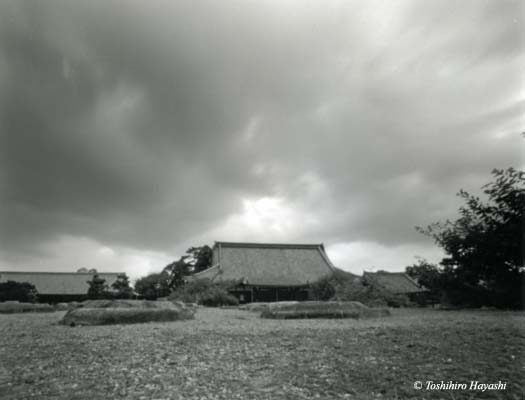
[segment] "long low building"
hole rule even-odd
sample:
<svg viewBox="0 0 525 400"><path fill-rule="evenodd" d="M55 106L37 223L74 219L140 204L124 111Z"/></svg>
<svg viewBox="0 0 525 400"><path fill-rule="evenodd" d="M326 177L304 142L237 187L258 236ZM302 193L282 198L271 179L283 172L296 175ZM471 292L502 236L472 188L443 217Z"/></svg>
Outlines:
<svg viewBox="0 0 525 400"><path fill-rule="evenodd" d="M81 301L87 299L87 292L89 288L88 281L92 280L93 276L97 274L104 279L109 288L111 288L111 284L115 282L120 273L70 272L38 272L0 271L0 282L14 281L17 282L27 282L35 286L38 293L39 302L52 302L50 303L73 301Z"/></svg>

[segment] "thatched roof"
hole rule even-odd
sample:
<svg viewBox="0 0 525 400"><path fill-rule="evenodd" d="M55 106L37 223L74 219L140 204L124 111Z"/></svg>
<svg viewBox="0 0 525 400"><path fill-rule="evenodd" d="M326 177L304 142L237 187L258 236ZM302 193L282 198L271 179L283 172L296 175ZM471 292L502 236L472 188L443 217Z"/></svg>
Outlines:
<svg viewBox="0 0 525 400"><path fill-rule="evenodd" d="M87 282L93 278L94 273L85 273L39 272L0 271L0 282L12 281L23 282L27 282L33 284L37 290L39 294L46 295L86 295L89 287ZM106 280L106 284L111 288L111 284L115 282L119 273L97 273L100 277Z"/></svg>
<svg viewBox="0 0 525 400"><path fill-rule="evenodd" d="M362 278L361 276L355 274L345 270L335 267L334 270L334 274L336 278L341 278L347 280L351 280L355 282L360 282Z"/></svg>
<svg viewBox="0 0 525 400"><path fill-rule="evenodd" d="M382 271L378 272L365 272L363 278L366 280L370 280L393 293L402 294L423 292L427 290L421 287L411 278L407 274L400 272L399 273Z"/></svg>
<svg viewBox="0 0 525 400"><path fill-rule="evenodd" d="M222 281L233 280L240 281L246 284L258 286L277 286L286 287L307 285L316 281L324 276L333 273L334 267L328 258L322 244L284 244L250 243L216 242L213 248L213 267L194 275L192 279L208 278L215 281Z"/></svg>

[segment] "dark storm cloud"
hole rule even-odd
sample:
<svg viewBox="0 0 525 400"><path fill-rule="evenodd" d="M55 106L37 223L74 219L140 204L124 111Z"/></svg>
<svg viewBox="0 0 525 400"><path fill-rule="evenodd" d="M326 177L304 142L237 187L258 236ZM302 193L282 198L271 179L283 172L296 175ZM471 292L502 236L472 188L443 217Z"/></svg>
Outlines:
<svg viewBox="0 0 525 400"><path fill-rule="evenodd" d="M331 2L327 3L303 2L131 2L4 1L0 6L0 236L3 256L16 264L17 254L37 254L44 244L65 236L90 238L103 244L165 252L179 251L193 238L224 239L213 234L255 238L240 221L248 221L249 203L262 207L278 207L275 216L291 219L278 226L285 240L308 240L335 243L370 241L389 246L422 241L412 227L451 216L458 204L453 194L461 187L475 190L487 180L492 167L521 166L519 131L523 129L524 93L521 74L525 66L523 35L523 3L518 1L468 2Z"/></svg>

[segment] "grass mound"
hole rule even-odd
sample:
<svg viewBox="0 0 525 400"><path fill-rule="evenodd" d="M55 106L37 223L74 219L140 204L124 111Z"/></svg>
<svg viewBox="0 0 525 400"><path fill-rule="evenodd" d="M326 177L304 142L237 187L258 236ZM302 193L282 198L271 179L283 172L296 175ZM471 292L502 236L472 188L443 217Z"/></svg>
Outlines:
<svg viewBox="0 0 525 400"><path fill-rule="evenodd" d="M270 308L281 307L279 306L297 304L300 302L296 301L284 301L280 302L256 302L244 304L238 307L239 309L251 311L256 312L261 312Z"/></svg>
<svg viewBox="0 0 525 400"><path fill-rule="evenodd" d="M79 307L68 312L63 318L60 323L66 325L74 326L77 325L94 325L123 324L136 323L185 320L194 318L195 311L193 307L188 306L181 302L137 300L88 300L81 303Z"/></svg>
<svg viewBox="0 0 525 400"><path fill-rule="evenodd" d="M169 300L174 301L182 301L186 303L196 303L202 305L211 307L230 306L236 306L240 303L237 298L231 294L230 294L228 290L236 285L236 283L231 281L216 283L208 279L199 279L187 283L181 287L178 288L169 295Z"/></svg>
<svg viewBox="0 0 525 400"><path fill-rule="evenodd" d="M35 312L51 312L55 311L54 307L48 304L28 303L22 303L15 301L8 301L0 303L0 313L12 313Z"/></svg>
<svg viewBox="0 0 525 400"><path fill-rule="evenodd" d="M126 308L122 307L113 307L87 308L83 307L68 311L68 312L60 322L63 325L68 325L72 326L81 325L100 325L123 324L135 324L147 322L154 322L177 321L193 319L195 314L192 308L174 307L157 308L135 307L130 307Z"/></svg>
<svg viewBox="0 0 525 400"><path fill-rule="evenodd" d="M317 301L308 301L304 302L299 302L295 304L288 304L276 305L269 307L262 311L261 318L284 319L300 319L323 318L369 318L389 316L390 312L386 309L376 308L370 308L358 302L339 302L331 301L327 302Z"/></svg>
<svg viewBox="0 0 525 400"><path fill-rule="evenodd" d="M175 303L168 301L135 300L111 299L107 300L87 300L79 304L79 308L134 308L157 309L177 309L178 307L185 308L184 303L180 302Z"/></svg>
<svg viewBox="0 0 525 400"><path fill-rule="evenodd" d="M141 308L136 307L132 308L80 308L69 311L59 323L72 326L81 325L98 325L121 324L129 324L151 322L161 322L194 319L194 313L191 309L173 308Z"/></svg>

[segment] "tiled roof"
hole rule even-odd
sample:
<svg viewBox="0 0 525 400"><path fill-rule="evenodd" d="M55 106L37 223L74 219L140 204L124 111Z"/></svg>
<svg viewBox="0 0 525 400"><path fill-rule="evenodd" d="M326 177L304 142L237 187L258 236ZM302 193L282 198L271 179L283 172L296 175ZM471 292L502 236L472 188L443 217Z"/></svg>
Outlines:
<svg viewBox="0 0 525 400"><path fill-rule="evenodd" d="M94 273L72 273L50 272L29 272L7 271L0 271L0 282L4 282L10 280L20 282L29 282L35 286L39 294L52 295L82 295L86 294L89 287L87 282L93 278ZM106 280L106 284L111 288L111 284L115 281L120 273L97 273L100 277Z"/></svg>
<svg viewBox="0 0 525 400"><path fill-rule="evenodd" d="M232 280L239 280L251 285L270 286L299 286L312 283L334 271L334 267L328 258L322 244L282 244L260 243L216 242L213 248L213 267L194 275L194 279L207 278L217 281Z"/></svg>
<svg viewBox="0 0 525 400"><path fill-rule="evenodd" d="M381 272L374 272L376 273L368 272L364 272L364 280L369 279L383 287L393 293L413 293L422 292L427 289L422 288L413 280L405 273L385 272Z"/></svg>

